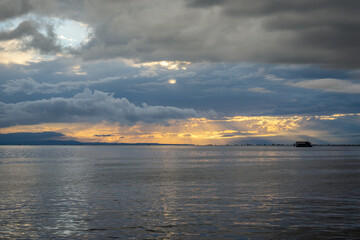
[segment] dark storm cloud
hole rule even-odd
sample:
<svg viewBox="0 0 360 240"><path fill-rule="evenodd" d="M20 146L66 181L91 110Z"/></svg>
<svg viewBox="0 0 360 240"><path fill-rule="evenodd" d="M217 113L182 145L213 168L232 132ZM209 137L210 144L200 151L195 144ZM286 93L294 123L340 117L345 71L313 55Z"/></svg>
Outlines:
<svg viewBox="0 0 360 240"><path fill-rule="evenodd" d="M209 7L211 6L224 4L227 1L225 0L188 0L188 3L187 3L189 7Z"/></svg>
<svg viewBox="0 0 360 240"><path fill-rule="evenodd" d="M149 2L142 1L124 2L106 2L86 4L91 9L96 7L99 12L89 11L88 21L101 20L94 25L94 37L81 54L85 59L111 58L120 56L145 60L174 59L197 61L237 61L279 63L312 63L335 67L350 67L358 68L360 63L357 57L360 52L359 46L360 36L360 2L331 0L309 1L263 0L257 1L245 0L202 1L186 1L182 4L165 1L156 1L155 5L164 7L153 8ZM158 16L155 21L151 16ZM107 17L102 19L101 14Z"/></svg>
<svg viewBox="0 0 360 240"><path fill-rule="evenodd" d="M20 16L29 12L30 12L31 8L31 6L28 0L2 0L0 3L0 20L4 20L6 19L15 17Z"/></svg>
<svg viewBox="0 0 360 240"><path fill-rule="evenodd" d="M45 24L45 30L46 34L41 33L39 29L40 29L41 25L37 23L32 21L24 21L18 25L15 29L7 31L0 32L0 41L10 40L17 39L22 40L25 49L38 49L41 53L45 54L54 53L61 51L61 46L57 44L57 37L54 31L53 26L49 24Z"/></svg>
<svg viewBox="0 0 360 240"><path fill-rule="evenodd" d="M262 26L264 31L269 32L276 32L283 38L278 42L284 44L284 50L289 52L278 51L273 53L275 61L285 62L314 63L325 64L329 66L342 67L354 67L358 68L360 63L355 53L359 53L360 49L358 43L360 40L360 2L353 0L348 1L330 0L311 1L261 0L257 1L245 0L238 1L226 0L221 3L223 14L240 20L249 18L258 19L262 19Z"/></svg>
<svg viewBox="0 0 360 240"><path fill-rule="evenodd" d="M280 63L308 63L336 67L359 68L360 62L358 56L360 52L359 46L360 38L360 2L353 0L344 1L336 0L303 1L275 0L225 0L221 1L213 0L193 0L173 1L159 0L113 1L109 0L99 1L47 1L29 0L29 4L24 3L24 7L18 11L17 15L27 12L32 8L31 12L44 16L74 19L88 24L93 29L90 41L81 48L72 52L88 60L108 59L121 57L143 61L171 60ZM3 5L14 5L13 1L5 1Z"/></svg>
<svg viewBox="0 0 360 240"><path fill-rule="evenodd" d="M182 109L174 107L162 106L149 106L144 104L140 107L134 105L124 98L116 98L111 94L99 91L92 92L88 88L82 93L77 94L71 98L55 98L32 101L21 102L13 104L0 103L0 127L4 127L16 125L27 125L43 123L89 122L99 122L103 121L118 122L121 124L134 124L139 121L144 122L159 123L166 124L167 120L174 119L181 119L190 117L194 117L198 114L192 109Z"/></svg>

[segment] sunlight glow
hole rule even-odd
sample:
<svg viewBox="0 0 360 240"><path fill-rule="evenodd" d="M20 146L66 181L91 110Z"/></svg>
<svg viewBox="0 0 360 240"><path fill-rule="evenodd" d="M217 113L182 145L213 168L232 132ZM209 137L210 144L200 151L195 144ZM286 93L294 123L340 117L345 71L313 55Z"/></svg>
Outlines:
<svg viewBox="0 0 360 240"><path fill-rule="evenodd" d="M18 40L9 40L7 41L0 41L0 63L3 64L17 64L26 65L33 62L34 63L46 60L52 60L50 59L46 59L37 54L35 50L21 50L21 42Z"/></svg>
<svg viewBox="0 0 360 240"><path fill-rule="evenodd" d="M23 126L16 126L0 129L0 133L31 132L38 132L51 131L63 133L67 138L85 142L144 143L181 144L231 144L251 138L266 138L279 139L288 143L294 142L294 138L306 136L313 138L328 138L328 134L327 130L319 130L307 129L306 126L313 121L332 121L347 117L360 117L360 113L353 113L351 114L341 114L314 116L238 116L221 119L193 118L185 120L171 120L168 125L139 123L132 126L120 125L117 123L104 122L100 123L54 123ZM341 136L332 139L339 142Z"/></svg>
<svg viewBox="0 0 360 240"><path fill-rule="evenodd" d="M161 61L160 64L161 66L165 67L169 66L169 62L163 61Z"/></svg>
<svg viewBox="0 0 360 240"><path fill-rule="evenodd" d="M176 84L177 80L176 82L176 79L169 79L168 82L170 84Z"/></svg>
<svg viewBox="0 0 360 240"><path fill-rule="evenodd" d="M89 36L92 32L92 29L87 24L80 22L72 20L67 19L63 20L57 18L53 18L49 20L53 22L58 26L55 30L58 36L58 38L61 43L62 44L66 46L75 47L79 47L80 45L85 43L89 41Z"/></svg>
<svg viewBox="0 0 360 240"><path fill-rule="evenodd" d="M167 69L168 70L185 70L187 69L186 66L191 64L191 62L187 61L155 61L151 62L138 63L130 62L126 62L133 67L137 67L138 68L142 67L153 68L158 68L158 67Z"/></svg>
<svg viewBox="0 0 360 240"><path fill-rule="evenodd" d="M80 65L75 65L77 66L73 66L71 70L72 73L76 75L87 75L87 73L83 71L82 70Z"/></svg>

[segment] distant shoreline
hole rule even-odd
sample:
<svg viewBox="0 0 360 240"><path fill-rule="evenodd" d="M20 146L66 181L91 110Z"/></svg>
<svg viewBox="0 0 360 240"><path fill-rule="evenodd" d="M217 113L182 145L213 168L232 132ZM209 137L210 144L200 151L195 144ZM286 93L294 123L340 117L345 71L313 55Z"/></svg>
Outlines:
<svg viewBox="0 0 360 240"><path fill-rule="evenodd" d="M225 145L217 144L203 144L205 145L197 144L172 144L150 143L82 143L77 143L11 143L7 144L5 143L0 143L0 146L186 146L219 147L293 147L293 144L223 144ZM337 147L341 146L346 147L359 147L360 144L313 144L314 147Z"/></svg>

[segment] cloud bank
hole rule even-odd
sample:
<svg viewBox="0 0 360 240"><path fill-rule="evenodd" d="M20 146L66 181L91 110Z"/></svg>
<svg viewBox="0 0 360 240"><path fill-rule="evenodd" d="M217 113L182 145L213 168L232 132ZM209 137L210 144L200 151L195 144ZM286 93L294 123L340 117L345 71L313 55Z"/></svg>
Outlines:
<svg viewBox="0 0 360 240"><path fill-rule="evenodd" d="M97 80L81 81L65 81L57 83L48 83L44 82L40 83L31 78L23 79L16 79L7 81L3 86L3 92L11 94L17 92L23 92L27 94L42 93L55 94L82 88L90 86L94 84L105 83L110 82L121 79L123 77L108 77Z"/></svg>
<svg viewBox="0 0 360 240"><path fill-rule="evenodd" d="M0 127L6 127L16 125L26 125L44 123L59 123L82 122L99 122L103 121L116 122L131 125L137 122L157 123L164 124L171 119L182 119L197 116L196 110L190 109L182 109L174 107L164 106L149 106L144 104L140 107L133 104L125 98L116 98L111 94L99 91L92 91L86 88L84 92L77 94L71 98L54 98L41 100L21 102L10 104L0 103Z"/></svg>
<svg viewBox="0 0 360 240"><path fill-rule="evenodd" d="M216 1L192 0L172 1L160 0L114 1L110 0L98 1L85 0L81 1L49 1L29 0L27 1L3 1L1 5L0 19L8 19L31 13L41 16L69 19L83 22L93 29L90 41L73 53L88 60L110 59L119 57L144 61L178 60L191 61L240 62L291 63L319 64L323 66L354 68L360 68L359 52L360 32L358 31L360 23L360 2L355 0L341 1L336 0L302 1L272 0L230 0ZM31 41L27 44L44 52L54 52L59 51L50 29L47 35L41 35L30 23L23 22L13 32L0 32L3 39L10 36L20 38L26 34L41 41Z"/></svg>

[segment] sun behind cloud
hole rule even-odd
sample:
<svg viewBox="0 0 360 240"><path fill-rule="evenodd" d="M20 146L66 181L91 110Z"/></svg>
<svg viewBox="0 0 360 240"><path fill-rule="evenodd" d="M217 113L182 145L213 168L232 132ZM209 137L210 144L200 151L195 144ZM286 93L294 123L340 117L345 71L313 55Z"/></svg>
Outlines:
<svg viewBox="0 0 360 240"><path fill-rule="evenodd" d="M177 83L176 79L169 79L168 82L170 84L176 84Z"/></svg>

